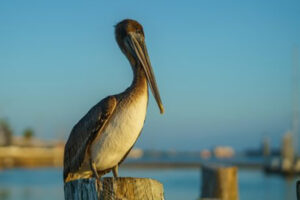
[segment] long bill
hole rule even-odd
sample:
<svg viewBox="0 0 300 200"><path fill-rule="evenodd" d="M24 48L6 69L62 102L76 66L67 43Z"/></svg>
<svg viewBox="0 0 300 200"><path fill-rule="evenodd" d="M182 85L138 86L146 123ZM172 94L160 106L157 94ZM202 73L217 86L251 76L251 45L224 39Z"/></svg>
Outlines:
<svg viewBox="0 0 300 200"><path fill-rule="evenodd" d="M153 70L151 64L148 54L146 46L143 38L135 33L131 33L127 39L127 41L129 45L140 62L141 63L146 75L149 84L152 92L160 110L161 115L162 114L164 113L164 109L159 92L156 82Z"/></svg>

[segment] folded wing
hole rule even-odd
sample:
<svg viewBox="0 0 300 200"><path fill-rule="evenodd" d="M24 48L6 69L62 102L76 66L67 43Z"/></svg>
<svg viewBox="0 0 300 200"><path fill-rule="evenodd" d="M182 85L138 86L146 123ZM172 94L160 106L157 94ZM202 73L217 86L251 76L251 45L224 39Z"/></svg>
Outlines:
<svg viewBox="0 0 300 200"><path fill-rule="evenodd" d="M102 133L105 126L111 117L114 111L117 104L117 99L113 96L108 96L93 107L89 111L73 128L67 142L65 146L64 157L64 173L63 171L64 180L65 182L69 173L74 173L78 171L83 163L84 159L87 154L87 151L91 142L95 139L97 135Z"/></svg>

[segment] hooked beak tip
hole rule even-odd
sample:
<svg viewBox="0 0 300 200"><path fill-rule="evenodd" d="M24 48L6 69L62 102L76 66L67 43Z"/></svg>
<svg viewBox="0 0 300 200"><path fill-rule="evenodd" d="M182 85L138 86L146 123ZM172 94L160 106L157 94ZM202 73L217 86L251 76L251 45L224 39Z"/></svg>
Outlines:
<svg viewBox="0 0 300 200"><path fill-rule="evenodd" d="M159 106L160 110L160 114L164 114L164 110L165 112L163 105L162 104Z"/></svg>

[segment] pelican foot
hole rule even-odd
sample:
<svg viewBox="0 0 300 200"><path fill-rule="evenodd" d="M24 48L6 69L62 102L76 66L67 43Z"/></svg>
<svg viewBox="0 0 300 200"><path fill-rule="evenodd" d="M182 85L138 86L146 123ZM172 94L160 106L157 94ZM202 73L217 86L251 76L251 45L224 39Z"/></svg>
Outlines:
<svg viewBox="0 0 300 200"><path fill-rule="evenodd" d="M90 161L90 167L92 171L93 175L93 176L96 180L96 185L97 183L96 187L97 185L97 190L100 191L101 184L100 177L96 169L96 165L95 164L92 160L91 158Z"/></svg>
<svg viewBox="0 0 300 200"><path fill-rule="evenodd" d="M117 164L114 168L113 166L113 172L114 178L118 178L118 166Z"/></svg>

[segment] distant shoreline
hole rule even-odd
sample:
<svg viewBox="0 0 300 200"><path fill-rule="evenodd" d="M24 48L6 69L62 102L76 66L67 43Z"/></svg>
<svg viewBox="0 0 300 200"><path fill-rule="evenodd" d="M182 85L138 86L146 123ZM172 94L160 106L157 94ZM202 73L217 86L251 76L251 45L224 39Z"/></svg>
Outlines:
<svg viewBox="0 0 300 200"><path fill-rule="evenodd" d="M6 147L0 147L0 169L14 168L19 167L29 168L44 167L61 167L63 163L62 164L63 158L63 154L64 148L59 146L57 147L26 147L12 146L8 146Z"/></svg>
<svg viewBox="0 0 300 200"><path fill-rule="evenodd" d="M63 146L51 147L28 147L10 146L5 147L0 147L0 169L25 168L31 168L54 167L63 167L63 154L64 150ZM210 163L210 161L205 162L197 161L165 161L162 159L161 161L157 160L153 161L144 161L139 159L135 159L129 158L122 165L122 167L129 168L187 168L199 168L204 164ZM222 160L221 164L230 165L234 165L241 168L254 169L262 169L263 165L259 163L240 162L229 160Z"/></svg>

